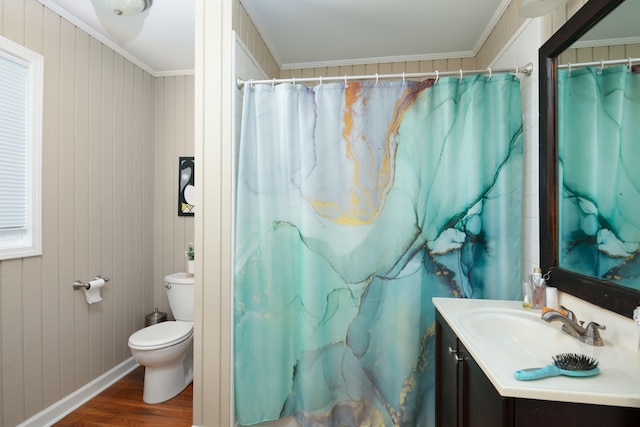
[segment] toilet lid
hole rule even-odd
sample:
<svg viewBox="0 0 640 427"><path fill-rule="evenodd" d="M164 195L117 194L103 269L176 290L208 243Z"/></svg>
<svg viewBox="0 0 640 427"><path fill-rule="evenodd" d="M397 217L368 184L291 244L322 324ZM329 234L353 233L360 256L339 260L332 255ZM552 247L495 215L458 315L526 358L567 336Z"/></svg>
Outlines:
<svg viewBox="0 0 640 427"><path fill-rule="evenodd" d="M138 349L149 349L166 347L177 344L189 338L193 332L193 326L191 322L171 321L167 321L146 327L132 334L129 339L129 346Z"/></svg>

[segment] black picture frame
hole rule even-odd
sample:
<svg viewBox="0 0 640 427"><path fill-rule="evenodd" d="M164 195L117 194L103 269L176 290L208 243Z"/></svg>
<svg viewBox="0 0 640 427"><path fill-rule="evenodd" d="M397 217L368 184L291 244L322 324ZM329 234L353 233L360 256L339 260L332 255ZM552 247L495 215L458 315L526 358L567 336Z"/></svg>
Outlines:
<svg viewBox="0 0 640 427"><path fill-rule="evenodd" d="M193 156L179 156L178 179L178 216L194 216L195 210L195 162Z"/></svg>

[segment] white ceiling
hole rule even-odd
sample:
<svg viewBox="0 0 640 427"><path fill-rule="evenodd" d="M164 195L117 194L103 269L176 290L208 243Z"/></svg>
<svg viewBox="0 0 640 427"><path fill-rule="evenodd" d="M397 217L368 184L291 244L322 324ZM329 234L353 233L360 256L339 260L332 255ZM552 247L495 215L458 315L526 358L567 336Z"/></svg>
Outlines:
<svg viewBox="0 0 640 427"><path fill-rule="evenodd" d="M301 66L324 66L363 63L473 56L476 52L510 0L241 0L281 68L297 68ZM105 8L100 0L39 0L44 4L118 51L138 65L155 75L167 75L192 73L194 68L194 24L195 0L154 0L152 7L140 15L131 17L117 16Z"/></svg>
<svg viewBox="0 0 640 427"><path fill-rule="evenodd" d="M352 64L474 56L509 3L509 0L295 0L241 0L277 62L283 69Z"/></svg>

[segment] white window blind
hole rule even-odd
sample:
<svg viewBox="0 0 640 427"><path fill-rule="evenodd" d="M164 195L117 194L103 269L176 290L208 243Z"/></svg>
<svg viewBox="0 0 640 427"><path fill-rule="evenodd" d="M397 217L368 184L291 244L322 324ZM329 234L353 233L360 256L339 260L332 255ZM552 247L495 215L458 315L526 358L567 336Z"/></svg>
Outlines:
<svg viewBox="0 0 640 427"><path fill-rule="evenodd" d="M7 39L0 37L0 260L37 255L41 255L41 189L42 103L43 57Z"/></svg>
<svg viewBox="0 0 640 427"><path fill-rule="evenodd" d="M28 104L28 65L16 58L8 58L4 55L0 55L0 235L6 235L27 232L27 183L28 117L27 112Z"/></svg>

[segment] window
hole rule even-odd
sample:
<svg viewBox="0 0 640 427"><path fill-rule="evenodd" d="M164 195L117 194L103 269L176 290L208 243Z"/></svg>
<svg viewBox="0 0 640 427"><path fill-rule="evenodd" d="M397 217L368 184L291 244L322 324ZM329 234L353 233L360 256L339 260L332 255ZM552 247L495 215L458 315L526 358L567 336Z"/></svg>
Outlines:
<svg viewBox="0 0 640 427"><path fill-rule="evenodd" d="M43 57L7 39L0 37L0 260L38 255L42 254L41 221L41 198L42 106Z"/></svg>

